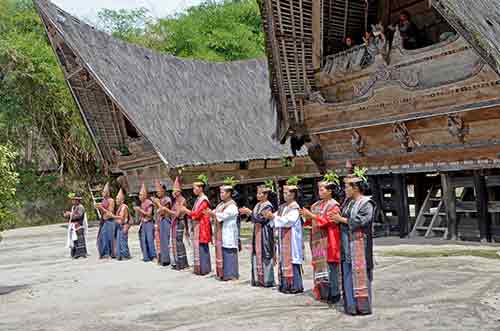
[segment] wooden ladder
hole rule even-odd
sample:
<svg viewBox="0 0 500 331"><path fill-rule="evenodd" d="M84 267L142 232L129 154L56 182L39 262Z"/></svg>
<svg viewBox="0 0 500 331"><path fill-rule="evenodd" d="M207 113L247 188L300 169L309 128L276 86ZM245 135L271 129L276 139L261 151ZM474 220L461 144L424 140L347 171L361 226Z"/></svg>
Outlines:
<svg viewBox="0 0 500 331"><path fill-rule="evenodd" d="M101 214L99 209L97 208L95 208L95 204L98 203L102 202L103 198L95 195L96 192L100 192L100 189L99 189L95 187L91 187L89 183L88 187L93 203L93 207L94 207L99 220L101 219Z"/></svg>
<svg viewBox="0 0 500 331"><path fill-rule="evenodd" d="M446 219L447 220L446 212L443 211L444 207L444 202L441 195L438 195L442 189L438 186L433 186L429 191L417 217L415 224L410 234L410 237L415 237L422 236L426 238L435 237L439 237L446 238L448 231ZM430 211L435 207L435 212Z"/></svg>

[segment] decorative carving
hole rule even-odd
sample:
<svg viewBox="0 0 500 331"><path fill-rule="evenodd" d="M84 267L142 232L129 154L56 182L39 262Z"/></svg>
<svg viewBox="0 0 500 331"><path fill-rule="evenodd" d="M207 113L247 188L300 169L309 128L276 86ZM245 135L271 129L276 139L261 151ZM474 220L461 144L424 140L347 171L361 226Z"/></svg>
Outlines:
<svg viewBox="0 0 500 331"><path fill-rule="evenodd" d="M306 82L305 87L305 96L304 100L308 103L316 103L323 104L326 102L320 91L313 91L310 84L308 78L304 81Z"/></svg>
<svg viewBox="0 0 500 331"><path fill-rule="evenodd" d="M311 159L316 165L321 173L326 173L326 164L324 152L320 144L311 144L308 148L308 152L309 156Z"/></svg>
<svg viewBox="0 0 500 331"><path fill-rule="evenodd" d="M387 82L394 81L400 83L403 87L410 88L417 88L420 84L420 72L412 68L403 69L396 67L390 67L385 64L382 64L377 67L377 69L370 77L367 81L356 84L357 83L353 84L354 94L356 97L360 97L366 95L373 86L378 82Z"/></svg>
<svg viewBox="0 0 500 331"><path fill-rule="evenodd" d="M451 135L455 137L463 144L465 141L465 137L469 132L469 128L465 123L462 117L458 115L449 115L448 118L448 131Z"/></svg>
<svg viewBox="0 0 500 331"><path fill-rule="evenodd" d="M420 143L413 138L410 134L408 129L405 123L400 122L396 122L393 127L393 136L396 141L400 143L402 149L406 150L407 152L411 151L414 147L420 146Z"/></svg>
<svg viewBox="0 0 500 331"><path fill-rule="evenodd" d="M365 143L361 136L357 130L352 130L351 141L352 145L354 149L357 153L362 154L362 151L365 145Z"/></svg>

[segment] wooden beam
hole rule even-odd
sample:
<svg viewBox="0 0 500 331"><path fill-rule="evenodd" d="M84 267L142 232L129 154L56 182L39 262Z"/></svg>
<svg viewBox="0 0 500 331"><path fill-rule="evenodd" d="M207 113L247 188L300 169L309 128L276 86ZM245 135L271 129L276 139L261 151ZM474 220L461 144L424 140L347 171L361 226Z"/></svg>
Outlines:
<svg viewBox="0 0 500 331"><path fill-rule="evenodd" d="M441 176L442 194L445 207L447 215L447 225L448 229L447 234L447 239L452 240L457 240L458 233L457 228L456 202L456 195L454 187L452 186L450 174L448 173L442 173Z"/></svg>
<svg viewBox="0 0 500 331"><path fill-rule="evenodd" d="M313 44L312 61L314 69L317 74L317 79L319 79L320 67L321 67L322 47L322 35L321 30L322 32L321 21L321 0L313 0L312 5L312 20L313 20L312 24Z"/></svg>
<svg viewBox="0 0 500 331"><path fill-rule="evenodd" d="M486 242L491 239L491 218L488 209L488 201L489 203L488 191L485 178L479 169L473 172L473 177L476 200L476 208L478 212L478 226L480 234L480 242Z"/></svg>
<svg viewBox="0 0 500 331"><path fill-rule="evenodd" d="M396 202L398 218L400 233L400 238L407 237L409 232L409 214L408 195L406 181L406 176L402 174L396 174L393 178L394 188L397 193L396 197L397 201Z"/></svg>

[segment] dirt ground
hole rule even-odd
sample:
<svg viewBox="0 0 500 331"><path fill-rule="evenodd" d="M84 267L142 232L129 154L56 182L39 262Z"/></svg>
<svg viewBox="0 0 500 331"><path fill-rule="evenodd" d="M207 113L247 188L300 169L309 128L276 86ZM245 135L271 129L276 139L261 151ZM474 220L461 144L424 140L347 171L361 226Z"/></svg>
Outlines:
<svg viewBox="0 0 500 331"><path fill-rule="evenodd" d="M374 314L366 317L352 317L311 299L311 269L307 258L305 266L305 294L285 295L274 289L253 288L249 283L249 252L247 243L240 257L241 278L238 282L226 283L216 281L212 276L198 277L187 271L180 272L141 261L136 227L129 236L134 259L128 261L98 261L95 246L96 227L92 228L90 234L90 258L71 260L65 246L65 228L59 225L14 230L4 233L4 239L0 244L0 330L45 330L49 331L70 330L120 331L141 330L360 330L500 330L500 260L477 257L411 258L383 256L384 252L396 250L452 249L451 245L416 245L412 242L393 238L378 240L376 247L376 265L374 287ZM480 247L472 244L472 249Z"/></svg>

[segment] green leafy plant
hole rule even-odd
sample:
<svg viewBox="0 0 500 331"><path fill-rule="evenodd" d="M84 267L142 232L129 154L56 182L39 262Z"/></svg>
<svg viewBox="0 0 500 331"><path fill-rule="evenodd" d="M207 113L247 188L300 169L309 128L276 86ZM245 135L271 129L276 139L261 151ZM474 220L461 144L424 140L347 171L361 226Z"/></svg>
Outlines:
<svg viewBox="0 0 500 331"><path fill-rule="evenodd" d="M288 168L294 167L293 166L293 159L290 157L282 157L281 162L283 167Z"/></svg>
<svg viewBox="0 0 500 331"><path fill-rule="evenodd" d="M264 184L265 187L271 189L271 191L275 192L274 191L274 181L271 179L267 180L266 180Z"/></svg>
<svg viewBox="0 0 500 331"><path fill-rule="evenodd" d="M240 182L237 180L232 176L230 177L225 177L223 181L224 185L230 186L234 186L238 184Z"/></svg>
<svg viewBox="0 0 500 331"><path fill-rule="evenodd" d="M208 185L208 176L205 174L201 174L197 176L197 180L205 184L206 185Z"/></svg>
<svg viewBox="0 0 500 331"><path fill-rule="evenodd" d="M367 168L363 168L361 167L355 166L353 172L354 176L359 178L363 180L363 181L367 181L367 176L366 174L368 169Z"/></svg>
<svg viewBox="0 0 500 331"><path fill-rule="evenodd" d="M289 186L294 186L298 185L299 181L300 183L301 178L297 176L292 176L288 178L286 184Z"/></svg>
<svg viewBox="0 0 500 331"><path fill-rule="evenodd" d="M334 170L330 170L329 172L324 175L323 179L325 182L337 185L341 184L340 183L340 179L338 175Z"/></svg>
<svg viewBox="0 0 500 331"><path fill-rule="evenodd" d="M0 186L0 230L5 229L10 223L15 221L13 211L15 208L17 203L16 194L16 186L19 181L19 175L15 170L14 161L18 154L12 150L12 146L8 145L0 145L0 180L2 184Z"/></svg>

